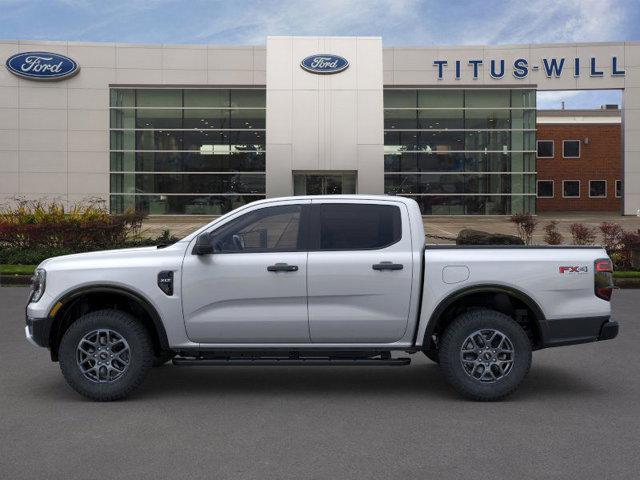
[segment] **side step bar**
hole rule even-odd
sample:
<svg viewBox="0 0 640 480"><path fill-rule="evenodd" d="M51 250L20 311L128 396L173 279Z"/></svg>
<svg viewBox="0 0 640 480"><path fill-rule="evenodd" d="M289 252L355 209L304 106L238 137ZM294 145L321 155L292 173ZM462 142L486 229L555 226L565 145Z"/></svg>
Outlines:
<svg viewBox="0 0 640 480"><path fill-rule="evenodd" d="M177 357L172 360L174 365L181 366L292 366L304 365L313 366L327 366L331 365L340 366L376 365L385 366L401 366L411 364L411 358L382 358L378 359L372 358L321 358L317 357L309 358L257 357L253 358L241 357L235 358L231 357L217 358L191 358Z"/></svg>

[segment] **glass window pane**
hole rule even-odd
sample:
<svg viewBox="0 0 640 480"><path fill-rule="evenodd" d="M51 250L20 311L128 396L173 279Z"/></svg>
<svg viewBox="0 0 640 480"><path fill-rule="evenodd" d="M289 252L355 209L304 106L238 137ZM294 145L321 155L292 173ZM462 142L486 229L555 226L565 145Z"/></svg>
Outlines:
<svg viewBox="0 0 640 480"><path fill-rule="evenodd" d="M138 109L136 112L136 128L145 129L153 128L162 129L176 129L183 128L182 117L182 110L176 109Z"/></svg>
<svg viewBox="0 0 640 480"><path fill-rule="evenodd" d="M110 89L110 107L135 107L135 90L131 89Z"/></svg>
<svg viewBox="0 0 640 480"><path fill-rule="evenodd" d="M300 219L302 206L298 205L263 208L243 215L214 232L212 241L215 252L224 253L246 253L276 251L294 251L300 248L298 244Z"/></svg>
<svg viewBox="0 0 640 480"><path fill-rule="evenodd" d="M418 110L418 116L419 128L424 129L461 129L466 128L464 118L464 110L442 110L437 109L433 110Z"/></svg>
<svg viewBox="0 0 640 480"><path fill-rule="evenodd" d="M602 180L591 180L589 183L589 190L590 188L589 197L603 198L607 196L606 189L606 181Z"/></svg>
<svg viewBox="0 0 640 480"><path fill-rule="evenodd" d="M183 150L183 135L187 132L168 130L135 130L136 138L136 150Z"/></svg>
<svg viewBox="0 0 640 480"><path fill-rule="evenodd" d="M113 192L134 193L160 193L164 194L181 193L204 193L208 194L225 193L265 193L265 174L180 174L112 173L111 178ZM117 189L113 189L113 185L117 185Z"/></svg>
<svg viewBox="0 0 640 480"><path fill-rule="evenodd" d="M417 110L385 110L384 115L384 129L414 129L418 128L417 114Z"/></svg>
<svg viewBox="0 0 640 480"><path fill-rule="evenodd" d="M487 89L483 90L465 90L465 108L509 108L510 106L511 95L509 90L502 90Z"/></svg>
<svg viewBox="0 0 640 480"><path fill-rule="evenodd" d="M137 99L137 107L175 107L182 108L182 90L172 89L139 89L136 91Z"/></svg>
<svg viewBox="0 0 640 480"><path fill-rule="evenodd" d="M480 109L476 110L466 110L465 115L465 128L470 129L507 129L511 128L510 114L510 110L504 109Z"/></svg>
<svg viewBox="0 0 640 480"><path fill-rule="evenodd" d="M133 130L119 131L115 130L110 132L110 148L113 150L136 150L136 140L135 131Z"/></svg>
<svg viewBox="0 0 640 480"><path fill-rule="evenodd" d="M131 209L151 215L172 215L179 214L202 215L222 215L241 206L263 198L265 195L220 195L216 196L172 195L111 195L110 199L111 211L115 213L122 213L127 210Z"/></svg>
<svg viewBox="0 0 640 480"><path fill-rule="evenodd" d="M135 128L136 114L136 109L110 109L110 124L111 128Z"/></svg>
<svg viewBox="0 0 640 480"><path fill-rule="evenodd" d="M580 181L563 181L563 197L580 197Z"/></svg>
<svg viewBox="0 0 640 480"><path fill-rule="evenodd" d="M464 142L465 132L457 131L448 131L421 131L419 137L419 144L421 149L441 152L442 151L461 151L465 149Z"/></svg>
<svg viewBox="0 0 640 480"><path fill-rule="evenodd" d="M262 108L266 107L266 91L263 89L246 90L242 89L232 89L230 92L230 107Z"/></svg>
<svg viewBox="0 0 640 480"><path fill-rule="evenodd" d="M465 132L465 146L466 150L479 150L502 151L506 153L510 149L509 144L510 136L516 134L516 132L504 131L495 130L497 131L471 131Z"/></svg>
<svg viewBox="0 0 640 480"><path fill-rule="evenodd" d="M539 180L537 183L537 198L553 198L554 194L554 182L551 180Z"/></svg>
<svg viewBox="0 0 640 480"><path fill-rule="evenodd" d="M333 204L321 204L320 209L320 250L355 250L383 248L399 241L401 237L401 221L400 210L397 206L380 205Z"/></svg>
<svg viewBox="0 0 640 480"><path fill-rule="evenodd" d="M553 158L554 154L554 142L551 140L537 140L537 158Z"/></svg>
<svg viewBox="0 0 640 480"><path fill-rule="evenodd" d="M229 128L258 129L265 129L265 109L239 109L239 110L230 110L230 124Z"/></svg>
<svg viewBox="0 0 640 480"><path fill-rule="evenodd" d="M229 107L229 89L186 89L184 92L184 108L197 107L201 108L206 107L220 107L222 108Z"/></svg>
<svg viewBox="0 0 640 480"><path fill-rule="evenodd" d="M183 112L184 115L183 128L204 129L225 129L229 128L229 110L223 109L185 109Z"/></svg>
<svg viewBox="0 0 640 480"><path fill-rule="evenodd" d="M423 108L462 108L464 105L464 96L462 90L450 90L441 89L437 90L418 90L418 107Z"/></svg>
<svg viewBox="0 0 640 480"><path fill-rule="evenodd" d="M202 154L198 152L138 152L112 153L112 171L174 172L260 172L265 170L265 153L251 152L239 152L231 154L227 150L226 154ZM124 158L114 156L124 155Z"/></svg>
<svg viewBox="0 0 640 480"><path fill-rule="evenodd" d="M563 157L568 158L579 158L580 154L580 141L576 140L563 140Z"/></svg>
<svg viewBox="0 0 640 480"><path fill-rule="evenodd" d="M417 90L384 90L384 108L416 108L417 104Z"/></svg>

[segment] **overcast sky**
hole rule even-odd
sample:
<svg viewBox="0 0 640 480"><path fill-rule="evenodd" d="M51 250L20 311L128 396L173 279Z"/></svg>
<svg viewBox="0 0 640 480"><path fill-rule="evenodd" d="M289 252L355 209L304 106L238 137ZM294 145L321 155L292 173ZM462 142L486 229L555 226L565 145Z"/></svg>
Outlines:
<svg viewBox="0 0 640 480"><path fill-rule="evenodd" d="M640 40L640 0L513 0L509 1L403 0L260 0L188 1L160 0L108 0L100 1L78 0L46 0L34 1L0 0L0 38L157 43L264 44L267 35L363 35L382 36L385 46L539 43L579 41L613 41ZM539 108L557 108L564 99L567 108L593 107L605 103L620 103L619 92L550 92L539 94Z"/></svg>

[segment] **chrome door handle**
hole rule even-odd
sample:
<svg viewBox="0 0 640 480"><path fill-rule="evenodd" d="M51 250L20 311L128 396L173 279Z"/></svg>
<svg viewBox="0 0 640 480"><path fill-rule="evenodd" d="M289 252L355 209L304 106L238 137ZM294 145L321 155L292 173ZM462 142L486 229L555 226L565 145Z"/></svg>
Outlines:
<svg viewBox="0 0 640 480"><path fill-rule="evenodd" d="M281 271L286 272L294 272L298 270L298 266L293 265L289 265L285 263L277 263L274 265L267 266L267 271L272 272L277 272Z"/></svg>
<svg viewBox="0 0 640 480"><path fill-rule="evenodd" d="M389 261L384 261L377 264L372 265L373 269L378 271L387 270L402 270L404 265L400 264L396 264Z"/></svg>

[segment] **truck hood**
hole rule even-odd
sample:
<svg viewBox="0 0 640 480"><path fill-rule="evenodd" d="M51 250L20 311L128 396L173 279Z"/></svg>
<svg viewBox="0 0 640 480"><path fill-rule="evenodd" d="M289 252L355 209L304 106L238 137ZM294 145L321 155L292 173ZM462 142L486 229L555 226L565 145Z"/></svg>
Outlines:
<svg viewBox="0 0 640 480"><path fill-rule="evenodd" d="M66 269L71 268L115 262L119 263L129 260L136 260L166 257L169 252L175 254L177 251L182 252L188 243L181 241L161 249L155 246L117 249L90 252L59 256L47 259L40 263L38 267L47 269L56 268Z"/></svg>

